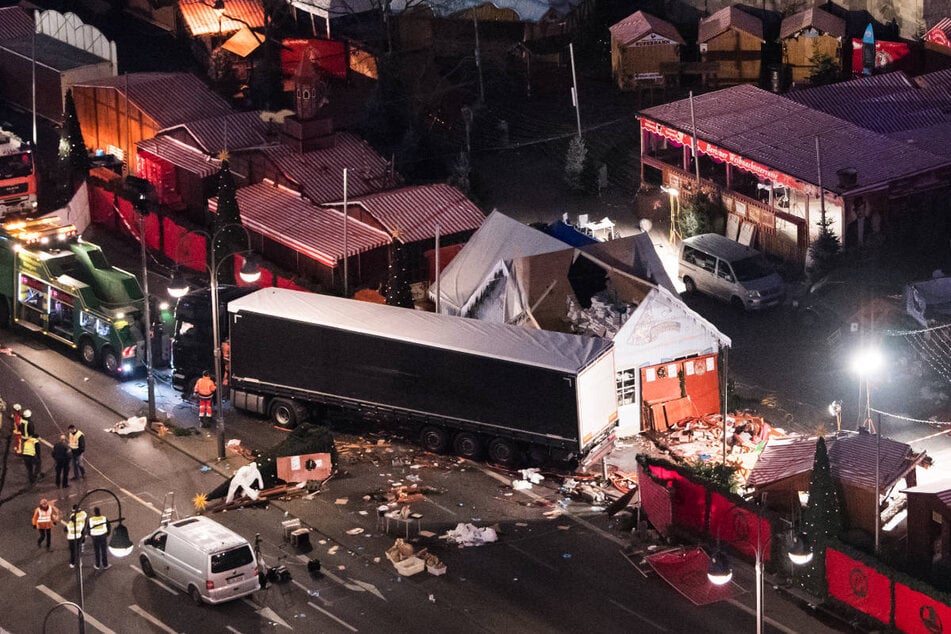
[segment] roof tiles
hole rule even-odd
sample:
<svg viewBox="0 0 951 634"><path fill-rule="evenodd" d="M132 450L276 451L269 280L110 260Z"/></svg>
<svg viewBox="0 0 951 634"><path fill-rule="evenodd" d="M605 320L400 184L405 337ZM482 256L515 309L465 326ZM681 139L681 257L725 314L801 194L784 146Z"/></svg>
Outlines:
<svg viewBox="0 0 951 634"><path fill-rule="evenodd" d="M700 22L698 32L698 43L707 42L730 29L734 29L751 35L761 40L764 40L764 30L762 20L746 12L734 5L725 7Z"/></svg>
<svg viewBox="0 0 951 634"><path fill-rule="evenodd" d="M780 31L780 38L784 39L795 36L805 29L814 28L821 33L835 37L845 37L846 25L844 20L824 10L814 7L789 16L783 19Z"/></svg>
<svg viewBox="0 0 951 634"><path fill-rule="evenodd" d="M260 0L224 0L224 10L220 17L214 8L213 1L197 0L193 1L181 0L178 4L185 27L192 36L204 36L234 33L244 26L252 29L264 27L264 14L263 5Z"/></svg>
<svg viewBox="0 0 951 634"><path fill-rule="evenodd" d="M610 31L613 37L623 46L631 44L652 33L659 35L681 45L686 44L675 26L666 21L642 11L637 11L610 27Z"/></svg>
<svg viewBox="0 0 951 634"><path fill-rule="evenodd" d="M236 151L262 147L268 144L270 127L278 125L263 121L260 110L249 112L232 112L195 121L189 121L161 130L164 134L178 128L186 130L194 140L196 147L207 154L216 156L222 151ZM274 137L279 130L275 126Z"/></svg>
<svg viewBox="0 0 951 634"><path fill-rule="evenodd" d="M388 232L403 243L407 243L434 238L437 224L442 236L479 229L485 219L483 212L456 188L446 184L434 184L408 187L369 195L353 201L364 207L370 215L386 228Z"/></svg>

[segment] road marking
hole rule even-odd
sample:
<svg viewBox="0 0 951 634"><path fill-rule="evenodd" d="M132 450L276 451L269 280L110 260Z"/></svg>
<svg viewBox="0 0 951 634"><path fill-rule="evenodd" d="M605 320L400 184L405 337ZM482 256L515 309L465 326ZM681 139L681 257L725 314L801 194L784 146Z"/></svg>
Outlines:
<svg viewBox="0 0 951 634"><path fill-rule="evenodd" d="M623 547L628 545L628 542L596 526L566 509L558 507L562 512L561 514L567 516L573 521L583 526L589 530ZM511 485L511 480L480 465L475 463L470 463L475 467L479 469L489 476L507 485ZM519 490L518 492L527 496L538 502L548 502L545 498L537 494L530 490Z"/></svg>
<svg viewBox="0 0 951 634"><path fill-rule="evenodd" d="M155 507L151 502L147 501L128 490L122 487L118 487L120 491L133 500L139 503L143 506L152 510L158 514L162 514L162 511Z"/></svg>
<svg viewBox="0 0 951 634"><path fill-rule="evenodd" d="M542 560L532 555L526 551L510 543L505 543L508 547L518 552L531 561L554 572L558 572L557 568Z"/></svg>
<svg viewBox="0 0 951 634"><path fill-rule="evenodd" d="M274 624L280 625L292 630L294 629L289 625L273 610L269 607L259 607L259 605L246 596L241 599L242 601L253 609L259 617L269 620Z"/></svg>
<svg viewBox="0 0 951 634"><path fill-rule="evenodd" d="M650 619L620 603L610 599L608 601L620 609L631 614L660 631L666 632L668 629Z"/></svg>
<svg viewBox="0 0 951 634"><path fill-rule="evenodd" d="M143 618L162 630L171 634L178 634L175 630L167 626L160 620L147 612L139 606L133 603L132 605L128 606L131 611Z"/></svg>
<svg viewBox="0 0 951 634"><path fill-rule="evenodd" d="M763 620L772 626L786 634L797 634L797 631L789 628L769 617L764 615ZM727 602L755 617L757 616L755 609L749 607L735 599L728 599Z"/></svg>
<svg viewBox="0 0 951 634"><path fill-rule="evenodd" d="M308 604L309 606L331 618L350 630L350 631L357 632L358 630L354 627L337 617L328 611L324 609L309 601Z"/></svg>
<svg viewBox="0 0 951 634"><path fill-rule="evenodd" d="M230 625L225 628L230 632L232 632L236 634L241 634L241 632Z"/></svg>
<svg viewBox="0 0 951 634"><path fill-rule="evenodd" d="M84 611L84 623L93 625L97 629L105 634L116 634L116 632L112 630ZM72 603L54 591L42 584L37 586L35 588L58 603L59 604L66 603ZM72 609L68 605L66 609Z"/></svg>
<svg viewBox="0 0 951 634"><path fill-rule="evenodd" d="M26 573L14 565L1 558L0 559L0 567L8 570L16 576L18 577L22 577L26 575Z"/></svg>
<svg viewBox="0 0 951 634"><path fill-rule="evenodd" d="M321 569L321 575L331 580L345 588L355 592L369 592L382 600L386 601L386 599L374 584L350 578L350 582L347 582L330 571ZM310 594L310 589L296 581L293 582ZM299 555L298 559L305 562L309 560L306 556Z"/></svg>
<svg viewBox="0 0 951 634"><path fill-rule="evenodd" d="M144 576L147 580L164 589L168 592L173 595L177 595L180 593L178 591L155 578L149 577L138 567L134 565L130 565L131 568L137 571Z"/></svg>

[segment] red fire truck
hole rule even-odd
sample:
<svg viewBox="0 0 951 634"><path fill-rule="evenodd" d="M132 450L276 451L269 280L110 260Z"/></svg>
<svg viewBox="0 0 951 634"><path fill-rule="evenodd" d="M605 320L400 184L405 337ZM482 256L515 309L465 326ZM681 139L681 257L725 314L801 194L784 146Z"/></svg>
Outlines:
<svg viewBox="0 0 951 634"><path fill-rule="evenodd" d="M0 218L14 212L29 215L36 211L37 203L37 187L36 168L32 146L13 133L0 128Z"/></svg>

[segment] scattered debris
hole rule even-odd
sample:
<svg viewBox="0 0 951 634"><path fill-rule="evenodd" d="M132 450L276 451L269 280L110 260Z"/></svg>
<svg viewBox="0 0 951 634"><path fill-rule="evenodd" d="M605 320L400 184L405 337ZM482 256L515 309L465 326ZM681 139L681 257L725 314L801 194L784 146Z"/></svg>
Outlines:
<svg viewBox="0 0 951 634"><path fill-rule="evenodd" d="M364 529L360 527L355 527L344 532L349 535L359 535L363 533L365 529Z"/></svg>
<svg viewBox="0 0 951 634"><path fill-rule="evenodd" d="M458 544L463 547L468 546L480 546L486 543L495 542L498 540L496 529L489 527L477 527L468 523L460 523L454 528L440 538L445 539L450 543Z"/></svg>
<svg viewBox="0 0 951 634"><path fill-rule="evenodd" d="M147 425L148 421L146 417L130 417L126 419L118 422L110 428L104 430L110 432L120 435L126 435L143 432Z"/></svg>
<svg viewBox="0 0 951 634"><path fill-rule="evenodd" d="M336 505L345 505L349 502L348 498L338 498L334 501Z"/></svg>

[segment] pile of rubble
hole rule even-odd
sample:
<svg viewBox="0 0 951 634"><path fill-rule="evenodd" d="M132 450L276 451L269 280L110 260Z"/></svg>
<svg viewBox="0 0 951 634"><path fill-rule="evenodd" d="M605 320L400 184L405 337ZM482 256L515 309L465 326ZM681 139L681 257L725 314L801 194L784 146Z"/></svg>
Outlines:
<svg viewBox="0 0 951 634"><path fill-rule="evenodd" d="M567 296L567 313L565 320L572 325L572 330L578 334L592 335L604 338L613 339L619 330L633 314L636 306L620 301L610 293L605 290L592 296L590 309L583 309L572 296Z"/></svg>

